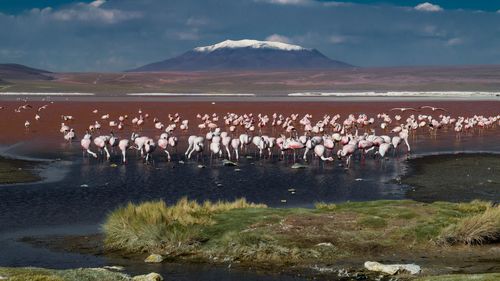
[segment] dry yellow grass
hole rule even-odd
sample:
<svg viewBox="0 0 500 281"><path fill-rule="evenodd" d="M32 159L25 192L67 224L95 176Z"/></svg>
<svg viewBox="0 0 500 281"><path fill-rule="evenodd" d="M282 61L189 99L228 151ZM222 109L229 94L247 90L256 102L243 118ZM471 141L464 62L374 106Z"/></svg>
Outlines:
<svg viewBox="0 0 500 281"><path fill-rule="evenodd" d="M234 209L249 208L265 208L265 205L249 203L244 199L239 199L232 202L221 201L214 203L207 201L202 204L189 200L186 198L181 198L174 206L169 206L162 200L136 204L130 203L123 207L111 213L108 217L103 227L106 234L106 246L111 249L125 249L129 251L145 251L159 248L167 248L171 250L187 245L194 245L202 238L199 229L202 226L210 225L214 223L212 217L214 214Z"/></svg>
<svg viewBox="0 0 500 281"><path fill-rule="evenodd" d="M451 244L457 244L461 243L469 245L474 245L500 241L500 206L493 207L487 206L483 213L466 217L454 224L444 229L441 235L441 239L445 242Z"/></svg>

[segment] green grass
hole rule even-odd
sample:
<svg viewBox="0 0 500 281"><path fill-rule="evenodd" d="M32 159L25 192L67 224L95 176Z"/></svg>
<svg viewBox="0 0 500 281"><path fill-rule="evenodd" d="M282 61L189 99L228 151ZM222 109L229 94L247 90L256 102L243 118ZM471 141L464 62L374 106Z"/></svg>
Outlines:
<svg viewBox="0 0 500 281"><path fill-rule="evenodd" d="M11 159L4 158L0 157L0 184L8 184L21 183L32 182L40 180L40 176L39 176L33 171L33 167L37 164L34 162L21 160Z"/></svg>
<svg viewBox="0 0 500 281"><path fill-rule="evenodd" d="M489 213L492 208L488 202L476 201L469 203L456 203L438 202L430 204L407 200L393 201L351 202L333 205L322 203L316 205L317 209L283 208L265 208L265 206L250 204L242 200L233 203L225 202L200 204L183 199L175 205L169 206L161 201L138 204L130 204L110 214L104 226L106 246L111 249L129 252L149 252L162 253L171 257L200 259L217 261L237 261L257 265L261 264L286 265L329 264L347 258L357 257L362 253L367 256L391 252L395 253L413 251L427 252L433 250L440 250L443 232L452 227L483 216L490 218L497 217ZM489 222L489 220L479 220L479 224Z"/></svg>
<svg viewBox="0 0 500 281"><path fill-rule="evenodd" d="M490 273L488 274L455 274L445 275L431 276L421 277L413 280L416 281L495 281L500 280L500 273Z"/></svg>
<svg viewBox="0 0 500 281"><path fill-rule="evenodd" d="M86 268L63 270L57 270L37 268L8 268L0 267L0 276L8 278L7 281L130 281L131 277L127 275L98 268Z"/></svg>

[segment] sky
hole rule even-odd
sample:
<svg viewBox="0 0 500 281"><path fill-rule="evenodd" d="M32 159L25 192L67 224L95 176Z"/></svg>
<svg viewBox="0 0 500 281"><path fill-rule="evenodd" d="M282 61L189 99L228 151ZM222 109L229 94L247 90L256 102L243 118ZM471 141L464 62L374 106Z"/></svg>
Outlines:
<svg viewBox="0 0 500 281"><path fill-rule="evenodd" d="M83 1L61 0L0 0L0 63L18 63L54 71L121 71L175 56L195 47L214 44L227 39L249 39L278 41L317 49L329 57L362 67L429 65L500 64L500 0L348 0L342 1L320 0L108 0Z"/></svg>

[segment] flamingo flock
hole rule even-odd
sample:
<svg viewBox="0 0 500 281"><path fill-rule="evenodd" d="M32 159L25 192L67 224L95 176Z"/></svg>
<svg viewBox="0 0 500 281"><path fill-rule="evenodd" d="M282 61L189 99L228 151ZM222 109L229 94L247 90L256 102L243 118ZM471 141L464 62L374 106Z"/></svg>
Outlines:
<svg viewBox="0 0 500 281"><path fill-rule="evenodd" d="M114 152L118 149L122 163L127 163L128 151L133 149L147 162L152 160L157 147L164 155L167 161L171 161L181 139L186 139L184 159L200 158L204 153L209 153L210 158L222 158L232 161L239 161L241 156L253 154L263 159L276 157L280 159L293 158L293 162L300 161L308 162L317 159L322 162L345 161L346 168L350 166L354 155L360 155L363 159L369 155L383 159L389 156L389 152L404 151L411 154L411 138L418 132L434 135L441 130L453 130L458 136L493 128L500 124L500 115L488 116L479 115L469 116L452 116L446 109L432 106L422 106L418 108L404 107L388 109L387 113L382 112L373 116L365 114L350 114L343 117L339 114L325 114L314 118L312 114L281 114L277 112L269 115L248 113L241 114L229 112L225 114L207 113L200 113L190 119L184 117L179 113L165 115L163 120L158 117L151 118L149 114L138 108L136 116L100 114L98 109L91 110L96 120L88 125L86 131L80 141L83 153L94 158L111 159ZM70 115L61 115L60 131L65 141L72 142L76 140L76 131L71 126L77 119ZM46 104L36 110L35 123L42 119L40 111L47 109L51 104ZM26 103L16 108L14 112L31 110L32 106ZM126 128L131 132L130 137L120 138L118 133ZM29 130L31 123L28 119L24 127ZM158 132L148 136L142 132L147 131L151 134L151 130ZM109 130L108 134L101 133ZM197 125L191 127L192 122Z"/></svg>

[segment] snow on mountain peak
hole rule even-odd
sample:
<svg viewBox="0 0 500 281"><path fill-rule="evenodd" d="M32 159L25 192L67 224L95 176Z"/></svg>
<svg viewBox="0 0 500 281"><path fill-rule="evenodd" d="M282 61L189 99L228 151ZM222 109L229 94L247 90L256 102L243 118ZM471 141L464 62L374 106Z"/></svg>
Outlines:
<svg viewBox="0 0 500 281"><path fill-rule="evenodd" d="M263 41L244 39L242 40L226 40L222 42L213 45L200 47L195 48L194 51L201 52L212 52L219 49L228 48L232 49L239 48L269 49L272 49L288 51L293 51L308 50L300 46L280 42L268 41Z"/></svg>

